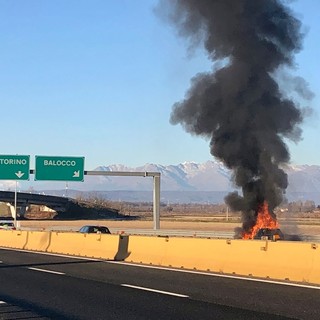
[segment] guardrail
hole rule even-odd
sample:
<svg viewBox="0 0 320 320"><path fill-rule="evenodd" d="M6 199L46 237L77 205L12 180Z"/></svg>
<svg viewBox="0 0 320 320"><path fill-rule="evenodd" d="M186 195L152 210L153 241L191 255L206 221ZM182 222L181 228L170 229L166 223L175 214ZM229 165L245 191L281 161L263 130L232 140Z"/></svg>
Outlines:
<svg viewBox="0 0 320 320"><path fill-rule="evenodd" d="M194 237L207 238L228 239L233 239L235 234L232 232L205 231L195 230L185 230L167 229L161 230L141 229L137 229L117 228L110 228L110 231L115 234L139 235L144 235L161 236L166 237L164 236L177 237Z"/></svg>
<svg viewBox="0 0 320 320"><path fill-rule="evenodd" d="M315 236L317 235L312 236L306 235L301 235L301 237L302 241L311 242L320 242L320 236Z"/></svg>
<svg viewBox="0 0 320 320"><path fill-rule="evenodd" d="M164 236L173 237L196 237L200 238L229 239L235 239L235 233L226 231L211 231L189 230L185 230L167 229L161 230L139 229L115 228L110 228L110 231L114 234L140 235ZM314 235L309 235L301 234L303 235L286 234L285 239L289 241L319 242L320 242L320 236Z"/></svg>
<svg viewBox="0 0 320 320"><path fill-rule="evenodd" d="M236 239L234 231L208 231L196 230L174 229L162 229L158 230L150 229L144 229L122 228L109 228L112 234L121 235L140 235L149 236L172 237L191 237L196 238L229 239ZM320 242L320 235L311 235L301 234L297 235L291 234L285 234L285 240L291 241ZM44 231L67 232L75 232L80 229L76 227L63 227L50 227L45 230L37 228L24 228L21 230L32 231Z"/></svg>

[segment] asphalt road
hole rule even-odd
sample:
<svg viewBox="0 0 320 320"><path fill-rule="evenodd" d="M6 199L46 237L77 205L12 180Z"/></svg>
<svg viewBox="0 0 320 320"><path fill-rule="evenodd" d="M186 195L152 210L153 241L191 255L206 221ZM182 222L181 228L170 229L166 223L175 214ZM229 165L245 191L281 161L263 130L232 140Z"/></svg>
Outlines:
<svg viewBox="0 0 320 320"><path fill-rule="evenodd" d="M215 275L208 273L189 272L185 270L173 270L148 266L139 266L126 263L90 260L0 249L0 319L123 319L127 320L174 319L199 319L203 320L210 319L299 319L316 320L320 319L320 287L305 287L263 282Z"/></svg>

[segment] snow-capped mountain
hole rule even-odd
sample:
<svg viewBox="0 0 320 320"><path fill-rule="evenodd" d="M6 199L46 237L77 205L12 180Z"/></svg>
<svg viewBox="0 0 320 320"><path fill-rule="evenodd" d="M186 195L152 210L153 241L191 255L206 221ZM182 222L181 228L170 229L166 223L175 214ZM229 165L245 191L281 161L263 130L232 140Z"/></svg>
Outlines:
<svg viewBox="0 0 320 320"><path fill-rule="evenodd" d="M120 164L116 164L105 166L99 166L91 171L103 171L156 172L160 172L161 176L161 200L165 202L200 202L209 203L223 202L224 197L230 192L237 189L232 182L232 172L225 167L220 161L208 161L204 163L186 162L175 165L146 164L138 167L130 167ZM77 191L82 192L92 192L98 194L111 200L138 201L152 201L153 179L151 177L115 176L91 175L86 175L84 182L71 182L66 185L61 182L49 182L35 185L33 189L40 190L60 190L60 194L76 195ZM289 165L284 169L288 175L289 186L286 191L286 197L289 201L306 200L313 200L316 204L320 204L320 166L314 165Z"/></svg>
<svg viewBox="0 0 320 320"><path fill-rule="evenodd" d="M298 166L289 166L286 168L286 172L288 175L288 183L289 181L288 191L293 192L320 192L320 166L316 165L302 165Z"/></svg>
<svg viewBox="0 0 320 320"><path fill-rule="evenodd" d="M186 162L175 165L169 165L165 166L156 164L148 164L134 168L121 165L101 166L93 170L97 171L122 171L161 172L161 190L166 191L230 191L236 189L231 180L231 171L227 169L221 162L215 161L208 161L204 163ZM288 176L289 185L287 189L288 193L297 192L320 192L320 166L314 165L289 165L284 169ZM99 190L149 190L152 183L150 178L123 177L105 176L87 177L87 179Z"/></svg>
<svg viewBox="0 0 320 320"><path fill-rule="evenodd" d="M143 166L134 168L119 165L101 166L94 169L94 171L108 171L151 172L160 172L161 176L161 190L172 191L226 191L231 190L232 186L230 180L231 175L228 169L227 171L221 162L214 161L208 161L204 163L186 162L176 165L170 165L166 166L154 164L147 164ZM124 177L99 176L99 178L88 177L91 183L97 183L98 181L99 190L129 190L150 190L150 186L152 186L152 179L148 178Z"/></svg>

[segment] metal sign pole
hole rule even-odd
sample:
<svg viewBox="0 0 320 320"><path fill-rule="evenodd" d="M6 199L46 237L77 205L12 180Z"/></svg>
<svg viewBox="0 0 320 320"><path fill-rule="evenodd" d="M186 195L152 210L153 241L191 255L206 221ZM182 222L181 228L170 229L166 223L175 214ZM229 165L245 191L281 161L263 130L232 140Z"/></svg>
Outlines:
<svg viewBox="0 0 320 320"><path fill-rule="evenodd" d="M66 180L65 193L65 197L68 197L68 183Z"/></svg>
<svg viewBox="0 0 320 320"><path fill-rule="evenodd" d="M154 230L159 230L160 228L160 175L154 175L153 178L154 185L153 190L153 216L154 226Z"/></svg>
<svg viewBox="0 0 320 320"><path fill-rule="evenodd" d="M159 230L160 228L160 176L161 178L160 172L135 172L115 171L84 171L84 175L90 175L113 176L137 176L148 177L152 176L153 178L153 229L155 230Z"/></svg>
<svg viewBox="0 0 320 320"><path fill-rule="evenodd" d="M17 227L17 181L15 181L15 191L14 206L14 226Z"/></svg>

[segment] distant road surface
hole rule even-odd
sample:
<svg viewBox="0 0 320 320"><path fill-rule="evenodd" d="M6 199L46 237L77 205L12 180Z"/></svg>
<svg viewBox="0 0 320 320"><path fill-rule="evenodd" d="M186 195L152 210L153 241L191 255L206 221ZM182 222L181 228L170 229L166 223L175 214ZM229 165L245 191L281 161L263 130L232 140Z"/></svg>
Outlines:
<svg viewBox="0 0 320 320"><path fill-rule="evenodd" d="M28 230L65 231L77 231L84 225L88 224L95 225L105 225L114 233L140 234L149 235L157 234L161 235L176 236L208 237L217 238L226 238L230 239L234 238L235 232L235 228L241 227L241 223L225 222L202 222L162 221L160 230L154 231L152 221L134 220L59 220L20 220L21 229ZM288 235L299 235L300 240L320 242L320 225L294 225L288 223L281 226L281 230ZM289 240L291 237L287 237Z"/></svg>
<svg viewBox="0 0 320 320"><path fill-rule="evenodd" d="M318 320L320 316L320 287L302 286L257 281L198 272L192 272L117 262L93 260L0 249L0 276L1 280L0 291L0 319L7 319L25 319L88 319L147 320L154 319L158 320L219 319L258 319L299 319ZM29 317L22 315L29 314Z"/></svg>

